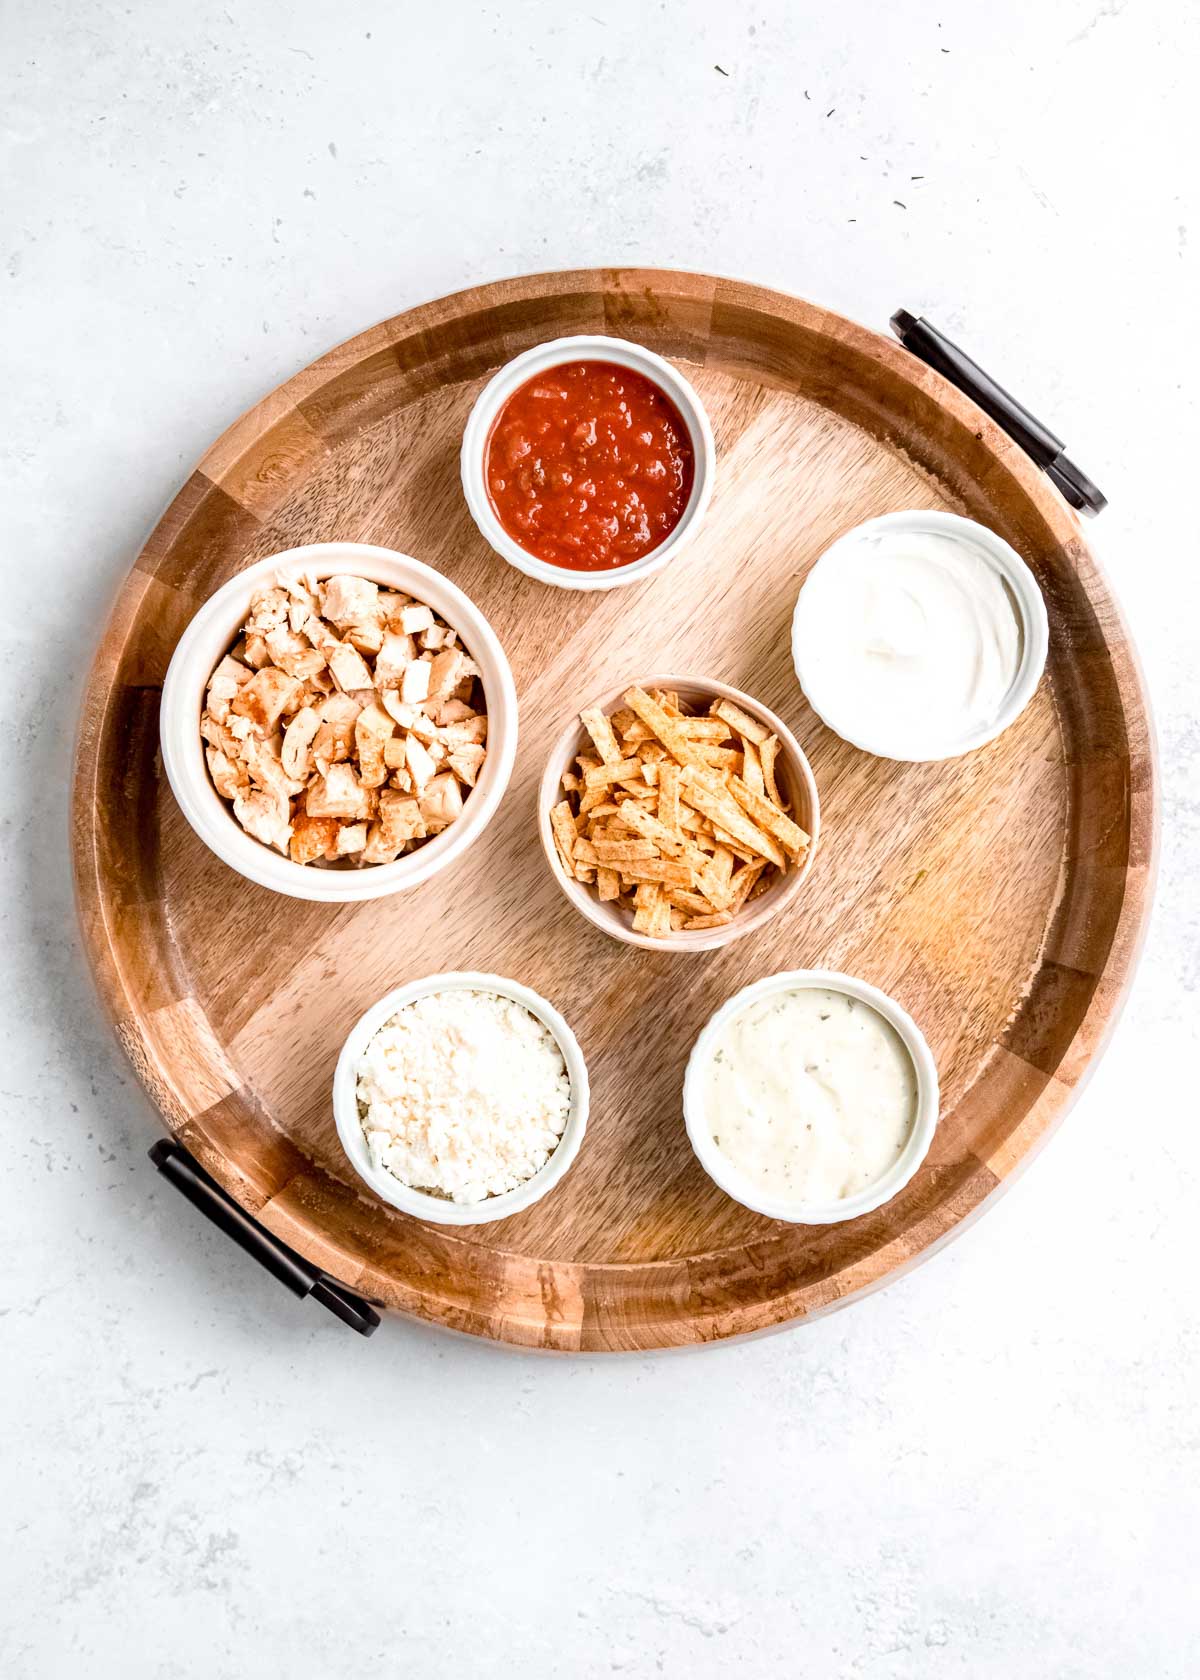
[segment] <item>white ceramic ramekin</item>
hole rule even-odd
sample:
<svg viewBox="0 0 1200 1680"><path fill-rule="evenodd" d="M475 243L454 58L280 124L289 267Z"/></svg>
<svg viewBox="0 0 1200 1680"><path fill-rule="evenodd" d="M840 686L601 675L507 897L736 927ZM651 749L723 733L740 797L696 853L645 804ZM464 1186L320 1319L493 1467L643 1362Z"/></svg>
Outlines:
<svg viewBox="0 0 1200 1680"><path fill-rule="evenodd" d="M645 949L679 953L715 950L761 928L795 899L811 869L819 839L820 815L816 784L806 756L784 722L755 699L727 685L712 680L673 675L658 675L633 679L598 700L586 700L580 710L595 705L608 716L623 704L623 695L631 686L675 692L694 709L705 710L717 697L728 699L777 735L781 744L774 772L794 819L809 835L811 841L800 866L778 875L767 889L747 903L728 924L708 929L682 930L660 938L634 931L629 913L613 903L599 900L594 887L566 878L550 824L550 810L564 798L560 778L590 742L576 713L553 745L538 791L538 823L544 854L560 888L579 913L610 937Z"/></svg>
<svg viewBox="0 0 1200 1680"><path fill-rule="evenodd" d="M1044 670L1048 648L1048 624L1044 600L1032 572L1015 550L1002 538L983 525L945 511L915 510L891 513L865 522L844 533L816 561L801 589L794 609L791 638L793 663L806 699L824 723L847 742L872 755L900 762L938 762L970 752L996 738L1015 721L1033 697ZM890 532L926 531L962 539L980 549L1009 586L1021 620L1022 642L1020 663L1000 710L987 725L962 735L948 750L897 752L895 741L888 738L886 719L881 719L878 732L857 728L839 713L835 698L826 694L805 657L805 603L814 601L813 588L833 571L847 551L863 536Z"/></svg>
<svg viewBox="0 0 1200 1680"><path fill-rule="evenodd" d="M908 1014L890 996L860 979L835 971L799 970L772 975L739 991L709 1019L695 1043L685 1071L683 1094L684 1115L689 1141L706 1172L732 1199L769 1218L804 1225L832 1224L856 1218L883 1205L907 1185L918 1170L930 1147L939 1116L938 1072L926 1039ZM728 1021L761 998L803 988L819 988L842 992L874 1008L894 1028L912 1059L917 1079L917 1110L910 1136L900 1158L883 1177L854 1196L831 1203L797 1203L770 1198L744 1177L714 1145L703 1097L703 1073L715 1040Z"/></svg>
<svg viewBox="0 0 1200 1680"><path fill-rule="evenodd" d="M563 1017L543 998L518 982L478 971L435 974L403 985L388 993L359 1019L348 1036L337 1063L333 1084L333 1110L339 1137L351 1165L372 1190L387 1203L416 1218L445 1225L464 1226L495 1221L524 1210L543 1197L563 1178L577 1155L586 1127L589 1104L588 1072L577 1041ZM552 1033L563 1056L571 1087L570 1111L561 1140L541 1170L519 1187L476 1204L461 1204L408 1187L387 1170L376 1170L371 1162L357 1102L357 1065L371 1039L399 1009L423 996L446 991L492 992L510 998L541 1020Z"/></svg>
<svg viewBox="0 0 1200 1680"><path fill-rule="evenodd" d="M695 389L669 361L633 342L602 335L581 335L557 339L532 348L502 367L479 394L465 427L461 455L461 476L466 502L480 532L495 551L529 577L560 588L588 591L610 589L640 582L664 568L696 534L712 493L716 451L711 425ZM500 409L519 386L552 367L579 360L606 361L633 370L651 381L673 402L687 429L694 456L694 477L691 495L680 521L663 543L639 560L610 570L587 572L552 565L528 553L505 530L495 512L486 485L485 460L489 438Z"/></svg>
<svg viewBox="0 0 1200 1680"><path fill-rule="evenodd" d="M342 542L304 546L255 562L224 585L197 612L178 643L164 681L160 711L160 736L164 767L175 798L192 828L218 857L249 880L289 897L332 903L367 901L413 888L460 858L492 819L512 774L517 738L517 699L509 664L496 635L479 609L442 575L406 555L371 545ZM488 751L478 783L465 800L462 815L449 829L393 863L346 870L295 863L247 834L212 784L199 729L207 682L220 659L234 643L255 592L270 582L282 569L292 573L352 574L409 594L433 608L456 632L480 670L488 712Z"/></svg>

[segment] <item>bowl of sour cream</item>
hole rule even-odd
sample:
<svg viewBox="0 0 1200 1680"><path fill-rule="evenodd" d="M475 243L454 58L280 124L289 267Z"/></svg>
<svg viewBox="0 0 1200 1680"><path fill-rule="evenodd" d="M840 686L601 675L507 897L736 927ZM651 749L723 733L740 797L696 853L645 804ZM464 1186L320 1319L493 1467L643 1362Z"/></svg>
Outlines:
<svg viewBox="0 0 1200 1680"><path fill-rule="evenodd" d="M849 743L878 757L907 762L932 762L959 756L991 741L1016 720L1035 693L1047 659L1048 627L1044 601L1032 572L1013 548L989 528L951 513L908 510L873 519L848 531L819 557L799 593L792 622L792 658L804 694L822 721Z"/></svg>
<svg viewBox="0 0 1200 1680"><path fill-rule="evenodd" d="M800 970L773 975L738 992L711 1017L695 1043L685 1073L683 1097L687 1135L703 1168L730 1197L767 1217L799 1224L828 1224L856 1218L892 1199L913 1178L929 1150L939 1116L939 1087L935 1061L919 1027L894 999L861 979L827 970Z"/></svg>

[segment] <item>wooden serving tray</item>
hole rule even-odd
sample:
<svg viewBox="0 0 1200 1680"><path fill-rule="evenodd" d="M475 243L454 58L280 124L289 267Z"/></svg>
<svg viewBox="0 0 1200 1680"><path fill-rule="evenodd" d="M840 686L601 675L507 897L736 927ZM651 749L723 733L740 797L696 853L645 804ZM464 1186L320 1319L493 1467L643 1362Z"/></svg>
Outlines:
<svg viewBox="0 0 1200 1680"><path fill-rule="evenodd" d="M217 441L170 506L125 582L88 681L78 753L72 837L85 944L119 1037L171 1130L240 1203L314 1264L389 1307L484 1337L565 1350L652 1349L754 1332L834 1307L905 1269L953 1233L1016 1171L1062 1115L1113 1024L1146 916L1154 830L1153 767L1145 702L1127 634L1074 518L1021 451L968 400L891 341L790 296L699 275L643 270L553 273L478 288L396 316L336 349L267 397ZM486 612L508 651L521 701L516 774L494 823L460 865L406 896L341 908L283 899L243 881L212 856L184 823L163 780L156 736L159 690L175 641L203 598L251 559L329 538L390 545L447 572ZM552 881L535 832L534 792L550 741L579 703L649 668L714 676L753 694L787 720L809 755L822 798L822 844L804 893L767 929L720 952L692 955L645 953L610 940L576 914ZM478 389L497 365L541 339L599 330L634 338L683 364L708 406L719 447L716 492L703 530L680 560L642 587L584 595L538 586L491 554L470 521L457 478L460 432ZM373 1199L342 1158L329 1105L332 1067L351 1023L385 990L414 975L454 968L498 971L534 986L567 1015L589 1062L594 1100L584 1149L564 1184L529 1211L499 1223L453 1230L416 1223ZM680 1116L682 1068L703 1021L741 985L783 968L846 969L891 992L924 1028L941 1072L944 1111L929 1161L901 1196L871 1215L837 1227L795 1228L754 1215L720 1193L693 1158ZM1046 596L1052 634L1046 680L1022 719L994 744L949 764L905 766L869 758L827 732L804 703L789 662L789 619L799 585L814 558L850 525L892 509L949 508L989 523L1028 559Z"/></svg>

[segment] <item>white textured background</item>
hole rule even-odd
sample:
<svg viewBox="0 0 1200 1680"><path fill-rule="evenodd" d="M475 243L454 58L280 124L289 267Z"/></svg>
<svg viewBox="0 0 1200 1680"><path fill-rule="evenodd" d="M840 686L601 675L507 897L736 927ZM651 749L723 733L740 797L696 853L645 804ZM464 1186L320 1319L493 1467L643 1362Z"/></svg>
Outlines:
<svg viewBox="0 0 1200 1680"><path fill-rule="evenodd" d="M0 1672L8 1680L67 1677L592 1676L1187 1678L1197 1674L1197 1057L1200 1052L1200 559L1195 544L1200 31L1190 0L806 0L461 4L8 0L0 10L3 645L3 1165L0 1172ZM766 1341L674 1358L599 1361L523 1357L391 1321L367 1344L285 1294L158 1183L144 1156L156 1121L103 1025L78 953L65 852L67 766L79 689L99 622L141 538L202 449L241 409L324 349L379 318L464 284L536 268L638 260L740 273L802 293L879 327L898 303L929 313L1050 420L1112 499L1094 535L1134 628L1154 695L1163 756L1164 838L1157 913L1135 995L1109 1056L1063 1130L1023 1181L953 1248L899 1284L837 1316Z"/></svg>

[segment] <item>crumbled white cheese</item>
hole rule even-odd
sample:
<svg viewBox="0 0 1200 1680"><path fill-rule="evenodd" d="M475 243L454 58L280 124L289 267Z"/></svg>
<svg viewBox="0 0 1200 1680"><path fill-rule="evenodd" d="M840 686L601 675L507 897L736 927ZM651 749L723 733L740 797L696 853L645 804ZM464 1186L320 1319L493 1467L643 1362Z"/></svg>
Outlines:
<svg viewBox="0 0 1200 1680"><path fill-rule="evenodd" d="M388 1171L410 1188L438 1193L460 1203L475 1203L526 1183L546 1162L561 1138L569 1114L571 1091L563 1056L551 1031L522 1005L494 992L445 991L427 995L403 1007L370 1040L356 1070L360 1117L374 1168Z"/></svg>

